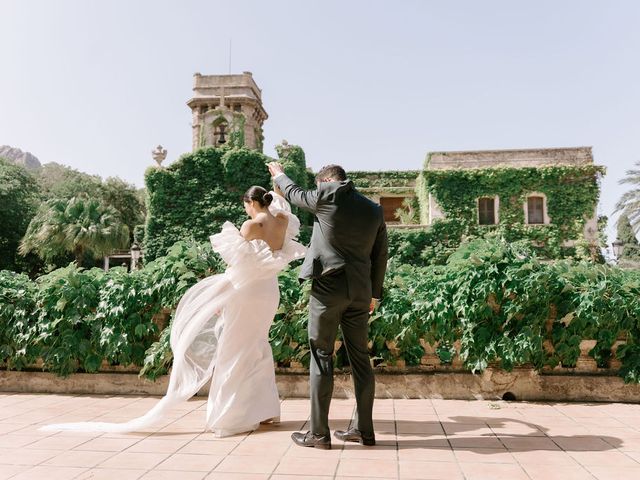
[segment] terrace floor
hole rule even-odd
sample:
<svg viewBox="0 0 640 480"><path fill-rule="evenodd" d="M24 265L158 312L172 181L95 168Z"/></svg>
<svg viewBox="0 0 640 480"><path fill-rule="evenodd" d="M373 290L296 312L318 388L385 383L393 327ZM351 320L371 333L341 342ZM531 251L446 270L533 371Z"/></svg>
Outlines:
<svg viewBox="0 0 640 480"><path fill-rule="evenodd" d="M640 404L514 403L483 401L434 400L376 400L375 413L378 446L368 447L334 441L331 451L296 447L290 440L291 431L304 429L309 415L308 399L287 399L282 402L282 421L279 425L265 426L250 434L221 439L203 432L205 399L196 399L185 403L160 425L149 431L131 434L102 434L39 432L38 427L46 423L84 420L123 421L143 413L157 401L155 397L24 394L0 393L0 479L181 479L261 479L282 480L305 479L491 479L545 479L617 479L640 479ZM333 428L346 428L353 414L354 400L336 400L332 404Z"/></svg>

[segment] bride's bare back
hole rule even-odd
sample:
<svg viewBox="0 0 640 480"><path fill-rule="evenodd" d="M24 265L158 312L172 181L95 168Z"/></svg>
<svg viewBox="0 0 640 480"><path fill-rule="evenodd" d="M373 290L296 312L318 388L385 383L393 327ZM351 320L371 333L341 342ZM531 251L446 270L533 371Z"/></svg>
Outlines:
<svg viewBox="0 0 640 480"><path fill-rule="evenodd" d="M285 239L288 223L288 217L284 214L280 213L274 216L270 213L259 213L255 218L247 221L243 224L240 231L242 236L248 240L260 239L266 242L272 251L276 251L282 249Z"/></svg>

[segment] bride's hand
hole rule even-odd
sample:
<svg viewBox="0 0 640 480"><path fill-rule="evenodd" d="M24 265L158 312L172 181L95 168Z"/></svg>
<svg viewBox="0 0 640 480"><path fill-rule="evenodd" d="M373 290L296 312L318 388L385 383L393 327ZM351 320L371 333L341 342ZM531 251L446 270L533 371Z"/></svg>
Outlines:
<svg viewBox="0 0 640 480"><path fill-rule="evenodd" d="M274 182L273 187L273 191L278 195L284 198L284 194L276 184Z"/></svg>

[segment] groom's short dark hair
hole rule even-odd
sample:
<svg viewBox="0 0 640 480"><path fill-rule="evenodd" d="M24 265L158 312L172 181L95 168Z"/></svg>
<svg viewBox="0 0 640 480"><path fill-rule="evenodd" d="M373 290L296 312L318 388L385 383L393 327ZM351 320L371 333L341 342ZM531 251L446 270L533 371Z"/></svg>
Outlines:
<svg viewBox="0 0 640 480"><path fill-rule="evenodd" d="M331 178L337 181L343 181L347 180L347 176L345 171L340 165L331 165L323 166L316 175L316 181L320 181L329 178Z"/></svg>

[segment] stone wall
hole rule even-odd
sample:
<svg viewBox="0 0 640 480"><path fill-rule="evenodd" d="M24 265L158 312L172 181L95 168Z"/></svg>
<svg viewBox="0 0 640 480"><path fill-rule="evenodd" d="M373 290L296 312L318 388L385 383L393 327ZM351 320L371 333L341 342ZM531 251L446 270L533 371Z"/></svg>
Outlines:
<svg viewBox="0 0 640 480"><path fill-rule="evenodd" d="M586 166L594 164L591 146L563 148L528 149L500 150L470 151L429 152L425 163L425 170L483 169L488 168L516 168L558 166ZM597 214L597 208L592 215L586 219L583 231L584 237L589 243L598 241ZM436 201L432 194L428 195L428 223L432 224L434 220L445 217L445 213ZM565 241L565 246L571 246L575 244L574 240Z"/></svg>
<svg viewBox="0 0 640 480"><path fill-rule="evenodd" d="M430 152L425 163L425 169L472 169L506 167L516 168L550 166L581 166L593 164L592 147L574 147L569 148L522 149L504 150L462 151L440 152Z"/></svg>
<svg viewBox="0 0 640 480"><path fill-rule="evenodd" d="M640 397L640 385L624 383L620 377L603 374L573 373L569 374L553 373L539 374L531 369L516 369L512 372L490 369L476 375L461 371L433 371L422 368L415 368L387 373L376 372L376 398L410 398L473 399L496 400L509 397L525 401L586 401L637 402ZM153 382L143 379L132 373L73 374L63 379L50 373L31 372L0 371L0 392L70 394L133 395L163 395L167 389L168 377L164 376ZM308 372L277 373L276 380L280 396L284 398L307 398L309 394ZM354 398L352 377L347 373L338 373L335 378L334 398ZM208 385L197 394L205 397L208 393Z"/></svg>

